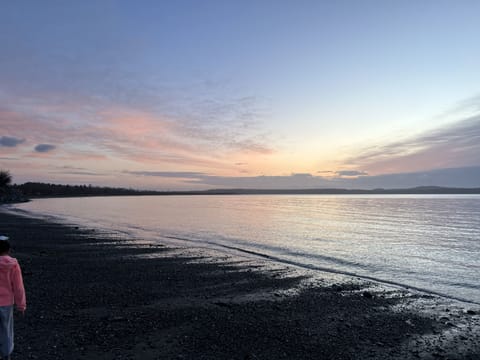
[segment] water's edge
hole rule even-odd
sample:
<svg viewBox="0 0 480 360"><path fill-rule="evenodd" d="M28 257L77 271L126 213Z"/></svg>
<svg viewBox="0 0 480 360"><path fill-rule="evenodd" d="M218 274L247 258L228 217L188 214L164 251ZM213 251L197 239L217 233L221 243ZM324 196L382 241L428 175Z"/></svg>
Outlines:
<svg viewBox="0 0 480 360"><path fill-rule="evenodd" d="M159 235L155 238L141 239L157 243L162 243L165 245L186 246L192 249L203 249L212 250L232 256L246 256L250 258L265 260L269 262L290 266L311 271L340 275L373 282L379 284L440 297L446 299L458 301L467 304L480 305L480 302L440 292L425 288L413 286L404 283L347 271L338 270L331 268L304 263L283 258L269 254L238 247L202 240L183 237L164 235ZM91 229L93 228L102 233L114 233L121 237L131 238L138 240L134 231L129 231L114 229L107 226L101 226L100 222L94 225L64 216L49 215L17 208L15 205L9 204L0 207L0 211L2 211L16 215L34 218L57 223Z"/></svg>

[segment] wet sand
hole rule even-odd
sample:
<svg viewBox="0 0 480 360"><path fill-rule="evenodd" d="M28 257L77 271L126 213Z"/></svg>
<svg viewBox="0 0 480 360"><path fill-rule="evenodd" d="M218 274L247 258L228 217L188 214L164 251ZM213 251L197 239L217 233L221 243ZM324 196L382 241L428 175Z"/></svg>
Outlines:
<svg viewBox="0 0 480 360"><path fill-rule="evenodd" d="M358 279L304 271L279 265L200 250L146 243L139 239L132 241L93 229L80 229L73 225L64 225L2 212L0 207L0 233L9 235L14 249L12 256L18 258L22 267L27 294L27 312L24 318L16 316L16 346L13 355L17 359L304 359L480 359L480 310L477 306L362 281Z"/></svg>

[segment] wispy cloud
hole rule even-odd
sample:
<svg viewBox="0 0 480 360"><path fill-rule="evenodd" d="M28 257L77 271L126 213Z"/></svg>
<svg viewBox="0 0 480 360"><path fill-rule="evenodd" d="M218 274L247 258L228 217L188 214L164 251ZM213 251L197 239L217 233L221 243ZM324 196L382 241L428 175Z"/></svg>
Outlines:
<svg viewBox="0 0 480 360"><path fill-rule="evenodd" d="M197 172L177 172L155 171L125 171L125 173L132 175L140 176L157 177L173 178L184 179L200 179L208 177L208 175L203 173Z"/></svg>
<svg viewBox="0 0 480 360"><path fill-rule="evenodd" d="M273 153L266 136L259 128L254 110L248 108L253 106L254 99L233 99L222 106L218 105L208 107L193 116L183 118L166 116L157 109L148 108L141 110L121 104L112 105L96 99L89 103L90 99L67 100L59 104L44 96L28 100L10 98L6 107L6 101L2 104L0 95L0 131L17 134L15 138L28 137L29 141L43 144L62 143L62 149L56 154L66 157L77 157L88 152L102 155L106 158L137 162L185 164L217 168L232 166L231 161L232 155L243 153L249 155ZM4 143L12 143L7 138ZM244 105L247 110L240 110Z"/></svg>
<svg viewBox="0 0 480 360"><path fill-rule="evenodd" d="M111 175L103 172L95 171L89 171L85 169L73 170L75 169L67 170L69 169L65 169L63 170L53 171L52 173L58 174L69 175L93 176L98 177L106 176Z"/></svg>
<svg viewBox="0 0 480 360"><path fill-rule="evenodd" d="M364 171L350 170L338 170L340 171L336 171L335 174L341 177L345 176L346 177L353 177L364 176L368 175L368 173Z"/></svg>
<svg viewBox="0 0 480 360"><path fill-rule="evenodd" d="M269 115L262 99L254 96L246 97L237 97L219 96L215 94L213 98L199 101L188 102L179 115L181 120L176 122L178 135L188 138L197 139L197 143L214 150L222 149L231 152L243 152L253 154L269 154L275 151L269 133L262 129L262 120Z"/></svg>
<svg viewBox="0 0 480 360"><path fill-rule="evenodd" d="M353 167L365 169L373 173L390 173L414 170L471 166L480 165L480 114L458 122L437 128L416 136L384 144L380 144L359 150L359 154L347 160L347 164Z"/></svg>
<svg viewBox="0 0 480 360"><path fill-rule="evenodd" d="M401 173L373 176L365 175L356 177L348 176L341 176L329 177L315 176L309 173L293 174L285 176L244 176L240 177L228 176L216 176L198 172L139 171L124 172L131 175L166 178L175 178L186 184L206 187L260 189L296 189L329 188L371 189L378 188L406 188L420 186L479 187L480 187L480 167L466 167L460 168L439 169L428 171Z"/></svg>

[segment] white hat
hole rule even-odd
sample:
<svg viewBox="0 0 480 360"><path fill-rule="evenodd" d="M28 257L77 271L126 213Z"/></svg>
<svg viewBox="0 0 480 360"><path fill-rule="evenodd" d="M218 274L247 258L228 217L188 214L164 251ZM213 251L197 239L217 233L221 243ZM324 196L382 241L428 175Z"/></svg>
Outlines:
<svg viewBox="0 0 480 360"><path fill-rule="evenodd" d="M4 241L9 239L9 237L0 235L0 241Z"/></svg>

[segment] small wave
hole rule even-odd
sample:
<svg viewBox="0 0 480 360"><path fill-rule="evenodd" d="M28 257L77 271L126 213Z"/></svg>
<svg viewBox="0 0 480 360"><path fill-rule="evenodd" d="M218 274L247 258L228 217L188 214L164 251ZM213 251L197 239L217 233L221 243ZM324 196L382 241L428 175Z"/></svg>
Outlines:
<svg viewBox="0 0 480 360"><path fill-rule="evenodd" d="M229 250L233 250L242 253L251 255L272 261L288 265L290 265L310 270L320 271L330 273L355 277L362 279L393 286L406 289L413 290L449 299L477 305L480 305L480 302L475 301L433 290L421 287L414 286L399 282L362 274L329 268L311 264L307 264L292 260L282 258L277 256L259 252L234 246L227 245L205 241L201 241L204 243ZM185 241L194 243L198 245L198 240L175 236L164 236L165 238L175 240Z"/></svg>

